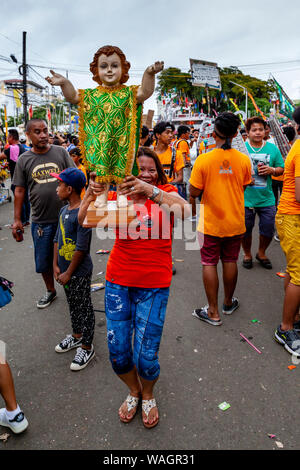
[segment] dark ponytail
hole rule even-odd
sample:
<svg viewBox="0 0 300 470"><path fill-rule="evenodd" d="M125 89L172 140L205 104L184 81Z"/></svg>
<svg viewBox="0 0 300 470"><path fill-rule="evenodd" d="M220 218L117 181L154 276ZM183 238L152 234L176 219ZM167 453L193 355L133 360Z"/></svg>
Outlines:
<svg viewBox="0 0 300 470"><path fill-rule="evenodd" d="M223 112L216 118L214 131L217 136L221 139L225 139L224 144L220 147L224 150L228 150L231 149L231 141L233 137L237 131L240 124L240 119L234 114L230 112Z"/></svg>
<svg viewBox="0 0 300 470"><path fill-rule="evenodd" d="M225 140L225 142L221 147L222 149L227 150L231 149L231 139L227 137Z"/></svg>

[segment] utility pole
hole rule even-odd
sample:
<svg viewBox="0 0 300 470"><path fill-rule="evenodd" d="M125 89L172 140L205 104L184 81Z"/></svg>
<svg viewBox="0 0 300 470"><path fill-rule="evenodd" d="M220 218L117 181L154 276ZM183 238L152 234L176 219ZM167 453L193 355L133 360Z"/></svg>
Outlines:
<svg viewBox="0 0 300 470"><path fill-rule="evenodd" d="M23 31L23 54L22 65L23 85L23 110L25 129L28 120L27 109L28 104L27 87L27 74L26 53L26 36L27 32Z"/></svg>

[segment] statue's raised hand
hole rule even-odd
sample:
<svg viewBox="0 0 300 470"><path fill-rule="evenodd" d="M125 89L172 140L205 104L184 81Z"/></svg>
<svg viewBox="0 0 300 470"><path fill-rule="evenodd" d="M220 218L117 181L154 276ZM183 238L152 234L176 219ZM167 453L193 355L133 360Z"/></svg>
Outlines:
<svg viewBox="0 0 300 470"><path fill-rule="evenodd" d="M162 71L164 67L164 62L162 61L156 61L154 64L149 66L146 70L149 74L154 75Z"/></svg>
<svg viewBox="0 0 300 470"><path fill-rule="evenodd" d="M44 79L48 82L53 86L59 86L63 85L67 82L67 78L62 75L57 73L52 70L50 70L52 77L48 76Z"/></svg>

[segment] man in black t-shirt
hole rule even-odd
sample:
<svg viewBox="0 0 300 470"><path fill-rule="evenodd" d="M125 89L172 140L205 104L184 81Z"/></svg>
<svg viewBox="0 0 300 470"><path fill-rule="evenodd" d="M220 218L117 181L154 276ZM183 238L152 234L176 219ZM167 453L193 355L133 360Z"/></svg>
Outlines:
<svg viewBox="0 0 300 470"><path fill-rule="evenodd" d="M32 149L26 152L18 159L14 173L13 182L15 189L13 236L17 240L19 235L18 231L24 232L21 220L21 210L26 189L28 188L30 201L32 209L32 219L31 230L34 244L36 272L41 273L46 286L47 292L37 303L37 308L45 308L56 298L53 273L53 240L56 232L59 212L63 204L58 198L56 193L57 181L50 173L59 173L66 168L75 166L67 151L62 147L49 144L48 128L46 122L40 119L32 119L27 123L26 133L33 145Z"/></svg>

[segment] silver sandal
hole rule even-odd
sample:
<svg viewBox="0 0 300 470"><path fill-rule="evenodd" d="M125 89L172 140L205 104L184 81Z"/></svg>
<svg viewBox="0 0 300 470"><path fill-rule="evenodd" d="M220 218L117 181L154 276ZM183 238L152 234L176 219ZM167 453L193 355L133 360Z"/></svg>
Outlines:
<svg viewBox="0 0 300 470"><path fill-rule="evenodd" d="M142 409L144 412L148 421L148 417L151 410L155 407L157 407L156 401L154 397L153 399L147 400L142 400ZM158 419L151 424L145 423L143 419L143 423L146 428L151 428L157 425L159 421L159 416Z"/></svg>
<svg viewBox="0 0 300 470"><path fill-rule="evenodd" d="M135 397L130 394L126 397L127 413L131 411L133 408L137 408L139 401L139 397ZM136 411L132 416L132 417L128 419L119 417L121 421L125 423L129 423L134 417L136 413Z"/></svg>

